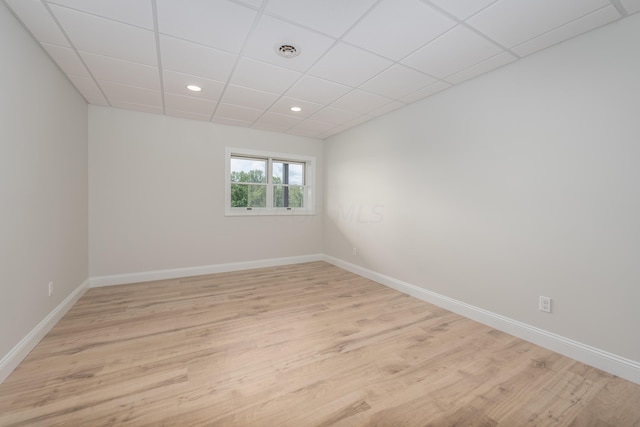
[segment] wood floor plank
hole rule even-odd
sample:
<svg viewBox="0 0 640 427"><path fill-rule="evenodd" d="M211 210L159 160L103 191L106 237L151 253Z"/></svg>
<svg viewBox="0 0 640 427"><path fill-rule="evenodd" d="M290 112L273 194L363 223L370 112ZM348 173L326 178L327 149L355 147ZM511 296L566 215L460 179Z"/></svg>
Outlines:
<svg viewBox="0 0 640 427"><path fill-rule="evenodd" d="M93 426L400 426L617 426L640 426L640 386L393 290L323 262L310 263L91 289L78 301L0 387L0 426L41 426L64 425Z"/></svg>

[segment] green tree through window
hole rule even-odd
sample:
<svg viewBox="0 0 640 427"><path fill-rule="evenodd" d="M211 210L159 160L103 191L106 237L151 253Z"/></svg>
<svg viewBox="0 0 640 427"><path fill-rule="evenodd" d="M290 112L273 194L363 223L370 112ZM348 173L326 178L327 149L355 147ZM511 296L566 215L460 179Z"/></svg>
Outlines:
<svg viewBox="0 0 640 427"><path fill-rule="evenodd" d="M263 171L259 170L250 170L249 172L239 171L235 171L231 172L231 207L266 207L266 186L253 184L251 183L264 183L265 179Z"/></svg>

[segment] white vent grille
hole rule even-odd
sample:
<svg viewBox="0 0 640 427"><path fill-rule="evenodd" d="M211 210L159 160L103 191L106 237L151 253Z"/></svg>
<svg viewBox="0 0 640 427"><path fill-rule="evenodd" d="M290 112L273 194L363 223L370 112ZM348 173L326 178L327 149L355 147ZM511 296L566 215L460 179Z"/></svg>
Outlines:
<svg viewBox="0 0 640 427"><path fill-rule="evenodd" d="M280 46L277 50L280 55L286 58L292 58L298 56L300 52L295 46L289 44L285 44Z"/></svg>

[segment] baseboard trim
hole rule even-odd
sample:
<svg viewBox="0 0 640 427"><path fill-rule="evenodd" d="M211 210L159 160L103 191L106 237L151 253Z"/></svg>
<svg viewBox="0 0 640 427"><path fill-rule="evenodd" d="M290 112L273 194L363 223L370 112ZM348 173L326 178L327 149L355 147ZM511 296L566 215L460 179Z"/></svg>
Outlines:
<svg viewBox="0 0 640 427"><path fill-rule="evenodd" d="M297 264L324 260L324 254L312 254L310 255L278 258L211 265L181 268L160 270L114 275L91 277L89 280L90 287L98 287L127 284L158 280L173 279L185 277L219 273L252 269Z"/></svg>
<svg viewBox="0 0 640 427"><path fill-rule="evenodd" d="M0 359L0 382L1 384L28 354L84 293L88 288L201 275L319 261L324 261L399 291L533 343L630 381L640 384L640 363L509 318L442 295L417 286L331 256L320 254L212 265L95 277L88 278L66 298L8 353Z"/></svg>
<svg viewBox="0 0 640 427"><path fill-rule="evenodd" d="M497 329L584 363L640 385L640 363L573 340L497 314L402 281L325 254L324 261L399 291Z"/></svg>
<svg viewBox="0 0 640 427"><path fill-rule="evenodd" d="M89 279L87 279L66 298L52 311L30 332L0 360L0 383L2 383L40 341L67 312L77 301L89 287Z"/></svg>

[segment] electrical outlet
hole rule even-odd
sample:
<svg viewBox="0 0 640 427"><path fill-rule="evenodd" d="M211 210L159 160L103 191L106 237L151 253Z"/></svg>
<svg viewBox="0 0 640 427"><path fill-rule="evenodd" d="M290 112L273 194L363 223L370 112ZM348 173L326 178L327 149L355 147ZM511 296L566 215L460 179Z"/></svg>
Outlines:
<svg viewBox="0 0 640 427"><path fill-rule="evenodd" d="M53 281L52 281L48 283L48 295L51 296L53 295Z"/></svg>
<svg viewBox="0 0 640 427"><path fill-rule="evenodd" d="M539 310L545 312L550 313L551 311L551 298L543 296L539 296Z"/></svg>
<svg viewBox="0 0 640 427"><path fill-rule="evenodd" d="M352 255L356 256L357 254L357 249L354 247L352 250Z"/></svg>

